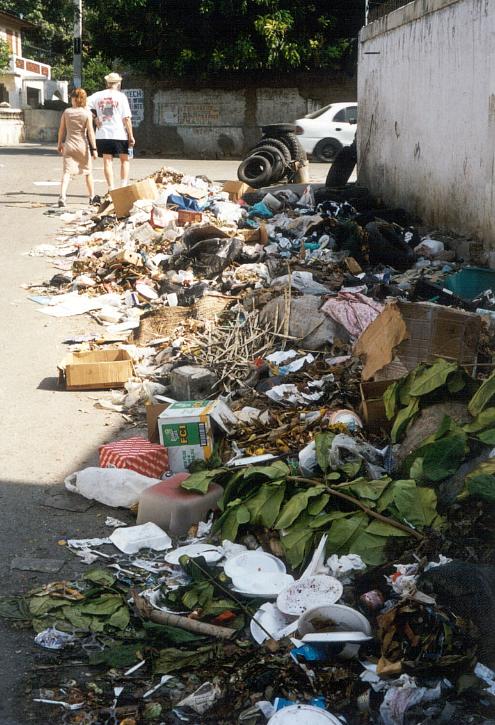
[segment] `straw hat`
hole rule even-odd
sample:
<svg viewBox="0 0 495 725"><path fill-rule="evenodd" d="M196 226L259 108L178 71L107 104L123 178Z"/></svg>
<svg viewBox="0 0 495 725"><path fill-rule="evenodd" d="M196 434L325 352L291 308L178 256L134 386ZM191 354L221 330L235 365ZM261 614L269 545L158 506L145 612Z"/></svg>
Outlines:
<svg viewBox="0 0 495 725"><path fill-rule="evenodd" d="M122 81L123 80L119 73L113 72L112 72L107 75L104 78L107 83L117 83Z"/></svg>

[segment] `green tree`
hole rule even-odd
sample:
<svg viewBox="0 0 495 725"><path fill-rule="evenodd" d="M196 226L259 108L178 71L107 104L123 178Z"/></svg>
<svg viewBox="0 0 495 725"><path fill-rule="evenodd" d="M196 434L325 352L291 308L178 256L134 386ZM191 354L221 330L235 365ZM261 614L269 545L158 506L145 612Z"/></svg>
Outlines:
<svg viewBox="0 0 495 725"><path fill-rule="evenodd" d="M0 72L8 69L10 62L10 57L11 53L8 44L4 40L0 39Z"/></svg>
<svg viewBox="0 0 495 725"><path fill-rule="evenodd" d="M355 37L362 23L364 3L360 0L114 0L84 0L83 46L87 83L95 81L106 67L132 68L152 76L205 76L224 73L318 71L341 67L349 52L351 39ZM25 48L32 57L53 64L57 77L71 78L71 71L73 5L71 0L0 0L0 9L22 14L36 26L36 30L26 33Z"/></svg>

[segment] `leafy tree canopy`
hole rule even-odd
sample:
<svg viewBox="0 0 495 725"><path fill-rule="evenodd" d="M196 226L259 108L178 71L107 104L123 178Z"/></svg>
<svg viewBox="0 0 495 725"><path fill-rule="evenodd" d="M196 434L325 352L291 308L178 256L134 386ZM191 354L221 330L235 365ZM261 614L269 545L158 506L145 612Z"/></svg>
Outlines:
<svg viewBox="0 0 495 725"><path fill-rule="evenodd" d="M85 70L90 73L88 80L113 64L119 64L155 76L170 74L176 77L194 75L198 77L210 74L275 71L284 72L325 70L339 67L348 53L352 38L356 36L362 22L363 0L113 0L84 0L84 38ZM31 33L29 47L33 56L56 65L55 76L66 73L71 62L73 6L71 0L0 0L0 9L22 14L39 28Z"/></svg>

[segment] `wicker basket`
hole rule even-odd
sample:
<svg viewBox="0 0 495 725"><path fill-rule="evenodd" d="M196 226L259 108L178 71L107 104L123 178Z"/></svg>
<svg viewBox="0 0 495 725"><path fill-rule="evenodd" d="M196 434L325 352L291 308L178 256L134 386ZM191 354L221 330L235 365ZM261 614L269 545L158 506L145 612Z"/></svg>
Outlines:
<svg viewBox="0 0 495 725"><path fill-rule="evenodd" d="M144 346L154 339L165 337L175 338L179 327L184 326L189 320L209 321L222 314L229 305L236 301L231 298L210 294L206 294L193 305L185 307L163 307L142 319L139 328L134 335L135 343Z"/></svg>

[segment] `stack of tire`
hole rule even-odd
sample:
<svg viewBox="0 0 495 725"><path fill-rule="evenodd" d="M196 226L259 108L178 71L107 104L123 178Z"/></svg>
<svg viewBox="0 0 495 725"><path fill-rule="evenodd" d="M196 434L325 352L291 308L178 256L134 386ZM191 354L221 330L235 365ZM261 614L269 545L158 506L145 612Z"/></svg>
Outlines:
<svg viewBox="0 0 495 725"><path fill-rule="evenodd" d="M238 179L254 188L260 188L278 183L285 179L290 183L307 182L307 156L296 135L296 127L291 124L272 124L262 127L262 138L248 153L247 157L242 161L238 169Z"/></svg>

